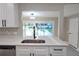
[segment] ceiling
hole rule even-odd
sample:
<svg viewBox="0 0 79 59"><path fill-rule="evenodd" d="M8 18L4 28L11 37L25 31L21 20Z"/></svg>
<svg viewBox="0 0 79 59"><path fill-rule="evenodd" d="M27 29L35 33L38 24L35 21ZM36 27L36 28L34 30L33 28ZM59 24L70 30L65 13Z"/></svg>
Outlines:
<svg viewBox="0 0 79 59"><path fill-rule="evenodd" d="M37 11L35 12L39 11L40 13L41 15L39 16L58 16L58 13L54 12L57 11L61 12L62 10L62 14L63 12L64 16L68 17L67 16L75 15L73 14L78 14L79 12L79 4L70 4L66 3L68 4L64 3L66 4L60 3L20 3L19 6L20 10L23 11ZM40 12L40 11L41 11L42 12Z"/></svg>
<svg viewBox="0 0 79 59"><path fill-rule="evenodd" d="M79 4L65 4L64 7L64 16L71 16L79 13Z"/></svg>
<svg viewBox="0 0 79 59"><path fill-rule="evenodd" d="M26 10L29 11L29 10L32 11L58 11L62 9L63 9L64 5L65 4L57 3L23 3L19 4L19 5L21 9L21 10L26 11Z"/></svg>
<svg viewBox="0 0 79 59"><path fill-rule="evenodd" d="M57 11L51 12L53 11L23 11L22 14L24 16L34 16L38 17L36 16L45 17L58 17L59 16L59 12ZM31 15L32 14L34 15Z"/></svg>

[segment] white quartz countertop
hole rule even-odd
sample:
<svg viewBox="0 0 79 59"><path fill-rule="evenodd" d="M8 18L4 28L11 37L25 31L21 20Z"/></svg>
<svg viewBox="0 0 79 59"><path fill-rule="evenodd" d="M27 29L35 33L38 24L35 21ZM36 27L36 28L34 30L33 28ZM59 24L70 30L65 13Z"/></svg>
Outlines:
<svg viewBox="0 0 79 59"><path fill-rule="evenodd" d="M68 44L67 43L56 38L49 39L45 39L45 43L22 43L20 42L24 39L20 38L13 38L9 37L11 38L0 38L0 45L50 45L63 46L68 46Z"/></svg>

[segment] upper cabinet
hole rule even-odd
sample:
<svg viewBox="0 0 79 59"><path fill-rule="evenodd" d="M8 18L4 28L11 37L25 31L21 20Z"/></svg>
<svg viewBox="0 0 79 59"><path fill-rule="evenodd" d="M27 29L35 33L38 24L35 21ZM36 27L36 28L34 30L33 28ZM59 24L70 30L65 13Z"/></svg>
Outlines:
<svg viewBox="0 0 79 59"><path fill-rule="evenodd" d="M10 4L4 3L2 4L0 4L0 27L18 27L19 25L18 10L18 5L16 4L10 3L12 4L8 3Z"/></svg>

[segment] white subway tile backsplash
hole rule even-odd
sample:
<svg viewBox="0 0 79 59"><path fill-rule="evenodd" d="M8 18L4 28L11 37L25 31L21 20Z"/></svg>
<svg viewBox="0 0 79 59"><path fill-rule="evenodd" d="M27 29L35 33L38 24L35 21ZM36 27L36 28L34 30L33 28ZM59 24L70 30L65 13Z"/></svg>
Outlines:
<svg viewBox="0 0 79 59"><path fill-rule="evenodd" d="M0 30L0 37L14 37L18 36L18 31L19 33L18 29L14 28L4 28L6 29L2 28Z"/></svg>

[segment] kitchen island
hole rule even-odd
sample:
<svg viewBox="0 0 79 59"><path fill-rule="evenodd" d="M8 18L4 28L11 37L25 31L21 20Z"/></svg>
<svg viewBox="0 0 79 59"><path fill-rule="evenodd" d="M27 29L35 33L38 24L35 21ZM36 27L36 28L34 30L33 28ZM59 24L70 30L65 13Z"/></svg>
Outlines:
<svg viewBox="0 0 79 59"><path fill-rule="evenodd" d="M68 45L66 42L59 40L56 38L48 39L44 39L45 41L45 43L20 43L24 40L21 38L1 38L0 41L0 45L8 45L12 46L10 45L14 46L12 45L16 46L16 56L64 56L68 53L66 53Z"/></svg>

